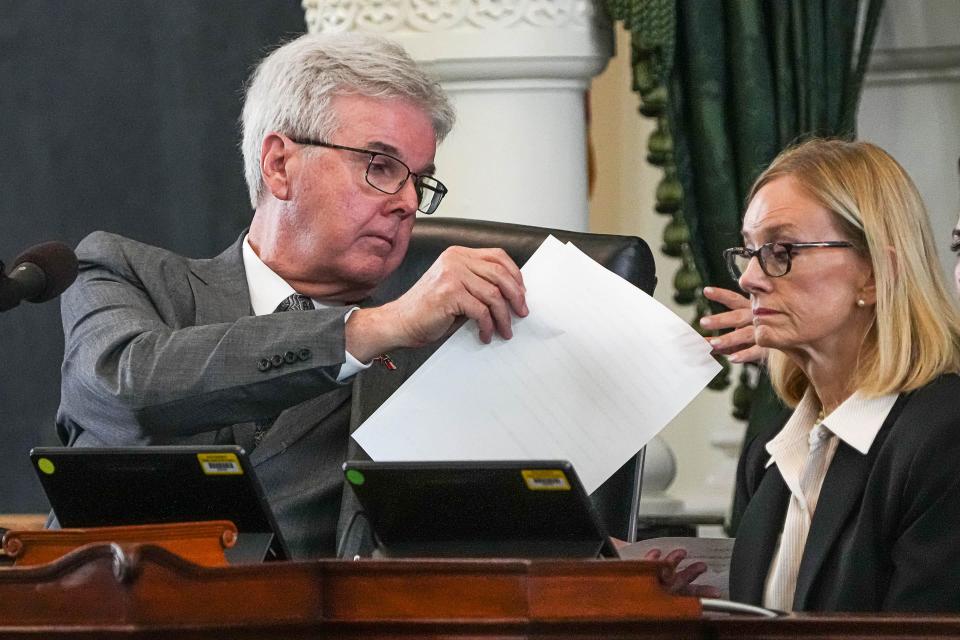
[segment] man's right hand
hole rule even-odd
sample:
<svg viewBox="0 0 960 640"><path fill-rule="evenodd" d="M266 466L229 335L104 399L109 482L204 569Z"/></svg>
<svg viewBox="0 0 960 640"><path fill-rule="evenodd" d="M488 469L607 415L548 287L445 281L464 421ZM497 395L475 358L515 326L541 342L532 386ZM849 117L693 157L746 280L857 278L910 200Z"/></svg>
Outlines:
<svg viewBox="0 0 960 640"><path fill-rule="evenodd" d="M750 299L736 292L718 287L705 287L702 292L706 298L728 307L729 311L702 317L700 322L703 327L710 330L734 329L732 331L708 340L715 353L729 355L731 361L736 363L765 361L767 356L767 349L756 345L754 336L753 317Z"/></svg>
<svg viewBox="0 0 960 640"><path fill-rule="evenodd" d="M480 340L488 344L496 333L508 340L512 335L512 313L522 317L529 313L525 300L525 290L520 269L502 249L473 249L461 247L449 247L412 288L396 300L377 308L359 309L350 316L346 326L346 349L359 360L364 363L379 354L397 347L419 347L445 338L469 318L477 322Z"/></svg>

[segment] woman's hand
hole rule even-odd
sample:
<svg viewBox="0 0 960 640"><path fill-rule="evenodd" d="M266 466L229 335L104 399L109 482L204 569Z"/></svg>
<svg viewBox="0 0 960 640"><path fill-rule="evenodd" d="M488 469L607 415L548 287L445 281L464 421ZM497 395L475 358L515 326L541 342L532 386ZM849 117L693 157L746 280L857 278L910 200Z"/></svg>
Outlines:
<svg viewBox="0 0 960 640"><path fill-rule="evenodd" d="M686 549L678 548L661 558L662 552L658 549L652 549L644 555L645 560L664 561L670 564L672 568L664 573L661 577L666 584L670 593L680 595L704 598L718 598L722 595L717 588L709 585L697 585L692 583L700 576L707 571L707 565L702 562L694 562L680 571L676 570L678 566L686 557Z"/></svg>
<svg viewBox="0 0 960 640"><path fill-rule="evenodd" d="M714 287L705 287L702 292L707 299L721 304L729 308L729 311L702 317L701 327L714 331L733 329L732 331L707 340L713 348L714 353L728 355L731 362L737 363L765 361L768 349L755 345L753 317L749 298L730 290Z"/></svg>

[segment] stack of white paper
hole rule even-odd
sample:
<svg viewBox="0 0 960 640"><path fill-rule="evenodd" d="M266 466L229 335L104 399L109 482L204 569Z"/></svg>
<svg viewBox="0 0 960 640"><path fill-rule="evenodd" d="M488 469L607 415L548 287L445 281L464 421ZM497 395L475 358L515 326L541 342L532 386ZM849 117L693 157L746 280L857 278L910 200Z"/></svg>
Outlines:
<svg viewBox="0 0 960 640"><path fill-rule="evenodd" d="M525 319L514 318L514 337L508 341L495 336L490 345L480 343L474 322L462 326L352 436L375 461L570 459L588 492L594 491L680 412L720 369L705 340L681 319L652 298L573 247L550 236L522 268L529 314Z"/></svg>

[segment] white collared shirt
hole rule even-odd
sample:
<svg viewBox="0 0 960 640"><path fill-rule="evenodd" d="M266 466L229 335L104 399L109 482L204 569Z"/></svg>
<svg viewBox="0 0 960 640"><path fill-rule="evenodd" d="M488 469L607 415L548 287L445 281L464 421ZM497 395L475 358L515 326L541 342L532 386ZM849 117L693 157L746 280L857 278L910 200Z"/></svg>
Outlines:
<svg viewBox="0 0 960 640"><path fill-rule="evenodd" d="M766 466L776 464L791 493L785 524L790 519L798 519L804 525L803 537L805 541L816 507L824 479L841 440L861 454L868 452L898 396L893 394L876 397L866 397L858 391L849 397L822 421L820 428L825 429L831 437L826 444L825 462L810 481L805 495L801 487L801 475L811 447L811 439L820 408L812 386L807 391L783 429L767 443L766 448L771 457ZM785 549L782 535L775 551L764 589L764 606L789 610L792 606L792 593L796 586L794 578L786 603L774 592L776 580L772 579L775 573L789 563L787 555L797 550Z"/></svg>
<svg viewBox="0 0 960 640"><path fill-rule="evenodd" d="M254 314L260 316L273 313L282 301L296 292L288 283L261 260L254 251L249 242L248 236L245 236L242 247L242 255L251 304ZM338 374L337 381L341 382L370 366L359 361L347 351L345 351L345 361ZM330 308L329 304L311 298L315 308ZM348 311L344 318L344 323L357 308L356 306Z"/></svg>

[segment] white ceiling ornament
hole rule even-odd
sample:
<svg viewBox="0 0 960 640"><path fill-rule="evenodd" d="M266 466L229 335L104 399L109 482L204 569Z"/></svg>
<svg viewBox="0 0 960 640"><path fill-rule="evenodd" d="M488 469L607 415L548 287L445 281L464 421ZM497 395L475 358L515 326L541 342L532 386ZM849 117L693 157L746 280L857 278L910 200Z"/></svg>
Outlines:
<svg viewBox="0 0 960 640"><path fill-rule="evenodd" d="M463 0L406 0L409 4L409 11L407 15L407 23L411 29L425 32L446 30L454 27L462 23L467 12L467 3Z"/></svg>
<svg viewBox="0 0 960 640"><path fill-rule="evenodd" d="M588 28L596 14L592 0L302 0L309 32L364 31L382 33L398 31L427 32L447 31L453 29L500 29L520 27L555 28L571 27Z"/></svg>

